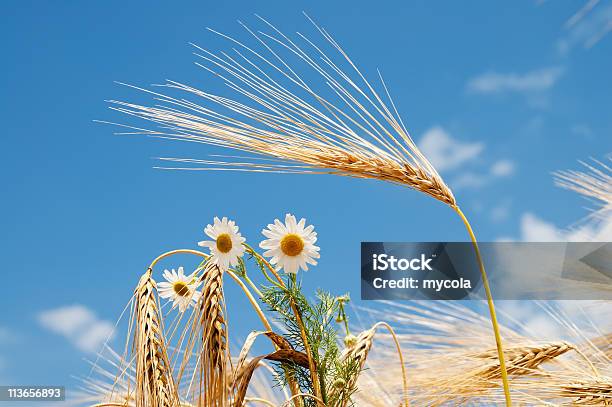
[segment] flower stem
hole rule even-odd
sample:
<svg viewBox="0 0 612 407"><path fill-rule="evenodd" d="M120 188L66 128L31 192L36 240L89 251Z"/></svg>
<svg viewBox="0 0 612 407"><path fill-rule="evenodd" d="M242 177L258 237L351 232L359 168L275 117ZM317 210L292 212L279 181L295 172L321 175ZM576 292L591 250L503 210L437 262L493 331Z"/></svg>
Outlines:
<svg viewBox="0 0 612 407"><path fill-rule="evenodd" d="M469 222L466 217L458 206L453 206L453 208L461 218L470 236L480 268L481 276L487 299L491 322L493 327L501 373L506 406L511 407L511 398L507 371L505 361L502 341L497 320L494 304L487 276L476 238Z"/></svg>
<svg viewBox="0 0 612 407"><path fill-rule="evenodd" d="M344 301L339 301L339 315L343 323L345 330L347 336L351 334L348 322L348 318L345 311L344 305Z"/></svg>
<svg viewBox="0 0 612 407"><path fill-rule="evenodd" d="M243 277L247 283L255 292L258 296L259 298L263 298L263 294L259 289L248 276L246 273Z"/></svg>
<svg viewBox="0 0 612 407"><path fill-rule="evenodd" d="M292 298L290 301L292 310L295 316L298 325L300 329L300 334L309 363L309 369L313 388L314 398L319 405L324 405L321 401L321 389L316 365L308 339L300 311ZM286 289L286 285L272 265L262 256L247 244L244 244L249 253L257 257L275 277L283 288Z"/></svg>

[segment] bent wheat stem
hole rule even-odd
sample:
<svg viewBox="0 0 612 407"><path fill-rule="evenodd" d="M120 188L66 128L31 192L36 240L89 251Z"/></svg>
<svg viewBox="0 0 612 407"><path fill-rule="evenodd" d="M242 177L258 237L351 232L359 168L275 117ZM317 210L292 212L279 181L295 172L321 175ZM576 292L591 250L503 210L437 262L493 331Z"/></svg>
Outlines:
<svg viewBox="0 0 612 407"><path fill-rule="evenodd" d="M226 273L238 284L245 294L258 315L266 330L271 331L272 328L266 317L248 288L240 279L237 275L230 270L226 270Z"/></svg>
<svg viewBox="0 0 612 407"><path fill-rule="evenodd" d="M200 251L189 249L177 249L163 253L154 259L149 266L150 269L153 269L156 264L163 259L167 257L177 254L192 254L203 258L207 260L209 256L204 253Z"/></svg>
<svg viewBox="0 0 612 407"><path fill-rule="evenodd" d="M394 342L397 351L402 373L403 397L403 402L402 404L406 407L410 406L408 395L407 373L406 372L405 364L399 339L393 329L388 323L384 322L379 322L373 327L381 326L385 327L389 332Z"/></svg>
<svg viewBox="0 0 612 407"><path fill-rule="evenodd" d="M487 276L476 238L471 226L467 218L458 206L454 205L452 207L461 218L470 236L479 266L484 289L486 294L490 317L493 328L498 356L503 387L505 398L506 406L511 407L511 398L507 371L505 361L502 341L497 320L494 304Z"/></svg>
<svg viewBox="0 0 612 407"><path fill-rule="evenodd" d="M248 288L239 278L235 273L230 270L225 271L239 286L247 297L247 298L259 317L266 330L272 330L271 326L264 313ZM149 267L152 270L155 265L161 260L167 257L177 254L191 254L202 257L207 260L210 256L200 251L189 249L177 249L175 250L169 251L162 254L153 260Z"/></svg>
<svg viewBox="0 0 612 407"><path fill-rule="evenodd" d="M272 331L272 328L255 299L248 288L236 274L230 270L227 270L227 272L242 289L247 296L252 305L255 309L259 316L267 331ZM288 383L292 394L293 395L299 394L299 388L295 379L287 375L288 379ZM245 274L247 281L251 284L253 288L261 298L261 293L248 277L247 278ZM296 407L302 407L301 399L297 398L295 399ZM278 349L277 345L273 344L275 348Z"/></svg>
<svg viewBox="0 0 612 407"><path fill-rule="evenodd" d="M259 289L248 276L246 273L245 274L243 277L247 283L260 298L264 297L263 296L263 294Z"/></svg>

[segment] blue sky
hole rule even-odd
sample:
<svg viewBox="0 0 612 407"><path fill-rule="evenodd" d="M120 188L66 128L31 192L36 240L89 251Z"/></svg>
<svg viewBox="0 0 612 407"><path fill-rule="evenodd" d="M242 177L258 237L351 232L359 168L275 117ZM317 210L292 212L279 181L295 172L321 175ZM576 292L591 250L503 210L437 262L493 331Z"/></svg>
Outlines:
<svg viewBox="0 0 612 407"><path fill-rule="evenodd" d="M417 192L377 182L318 176L158 171L151 157L171 155L204 158L209 148L113 134L114 128L92 122L96 119L120 121L125 119L107 108L106 99L137 99L143 96L112 82L121 81L144 86L171 78L209 89L219 84L195 64L188 41L216 49L227 46L204 27L243 36L236 19L255 26L257 12L286 32L313 30L301 13L303 9L328 30L372 79L380 67L407 127L440 168L483 241L503 238L545 240L585 216L586 201L553 185L551 171L577 167L577 159L600 158L612 150L612 36L602 35L612 16L612 2L602 1L578 23L570 20L584 2L560 1L498 3L484 2L307 2L230 2L98 2L4 1L0 29L3 54L1 111L3 119L2 180L4 192L0 202L4 291L0 301L0 383L76 383L70 376L88 373L83 360L98 343L96 338L115 321L149 261L164 250L195 247L214 215L234 218L251 244L259 242L261 227L290 211L316 225L321 249L321 265L304 276L307 290L322 286L335 292L358 291L359 241L454 241L468 238L459 219L446 207ZM230 286L230 321L237 336L248 333L250 316L242 313L243 301ZM194 265L192 258L176 258L164 266ZM58 328L57 319L74 322Z"/></svg>

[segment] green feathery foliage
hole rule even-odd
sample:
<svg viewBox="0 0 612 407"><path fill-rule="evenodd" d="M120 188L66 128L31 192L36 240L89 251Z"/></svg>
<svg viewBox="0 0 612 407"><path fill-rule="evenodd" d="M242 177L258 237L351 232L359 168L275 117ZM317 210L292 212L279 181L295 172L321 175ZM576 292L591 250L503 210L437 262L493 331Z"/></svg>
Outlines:
<svg viewBox="0 0 612 407"><path fill-rule="evenodd" d="M338 345L339 341L339 334L336 323L337 315L343 315L342 304L346 301L346 297L336 297L322 290L317 291L314 301L308 301L295 275L289 275L287 279L286 288L275 284L262 287L262 300L276 316L286 331L285 337L295 349L301 351L305 350L299 323L295 315L291 310L293 305L301 316L306 335L318 373L322 397L326 405L335 406L350 404L351 391L331 392L332 388L342 386L359 371L359 366L349 361L341 361L341 351ZM308 392L312 391L311 377L307 369L300 366L292 366L284 364L277 366L277 375L281 384L286 383L289 374L295 377L302 391ZM304 400L308 405L315 404L313 400Z"/></svg>

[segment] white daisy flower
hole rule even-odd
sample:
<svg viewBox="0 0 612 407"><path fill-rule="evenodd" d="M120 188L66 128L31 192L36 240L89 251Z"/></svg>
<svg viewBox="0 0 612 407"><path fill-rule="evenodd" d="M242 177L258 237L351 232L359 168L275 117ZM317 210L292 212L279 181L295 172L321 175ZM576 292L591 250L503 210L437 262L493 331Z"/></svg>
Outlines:
<svg viewBox="0 0 612 407"><path fill-rule="evenodd" d="M199 300L202 293L196 290L201 285L201 281L193 274L189 276L185 276L183 267L178 267L178 273L173 269L170 271L166 269L163 274L164 278L168 281L158 283L158 291L161 298L170 299L173 303L172 308L179 307L180 312L184 312L190 305L195 305Z"/></svg>
<svg viewBox="0 0 612 407"><path fill-rule="evenodd" d="M308 270L307 264L316 265L317 263L315 259L319 259L319 247L314 245L317 239L317 234L314 230L314 225L305 226L306 219L302 218L298 223L294 215L286 214L284 225L280 220L276 219L274 224L269 224L267 228L262 231L263 235L269 239L260 242L260 248L265 249L264 256L271 257L270 263L284 269L286 273L296 274L300 268L304 270Z"/></svg>
<svg viewBox="0 0 612 407"><path fill-rule="evenodd" d="M211 256L210 261L219 266L222 270L226 270L231 266L237 266L239 258L243 255L245 250L242 244L246 241L239 232L239 228L236 226L234 221L231 221L224 217L220 220L215 216L213 225L208 224L204 231L214 241L201 241L197 245L210 248Z"/></svg>

